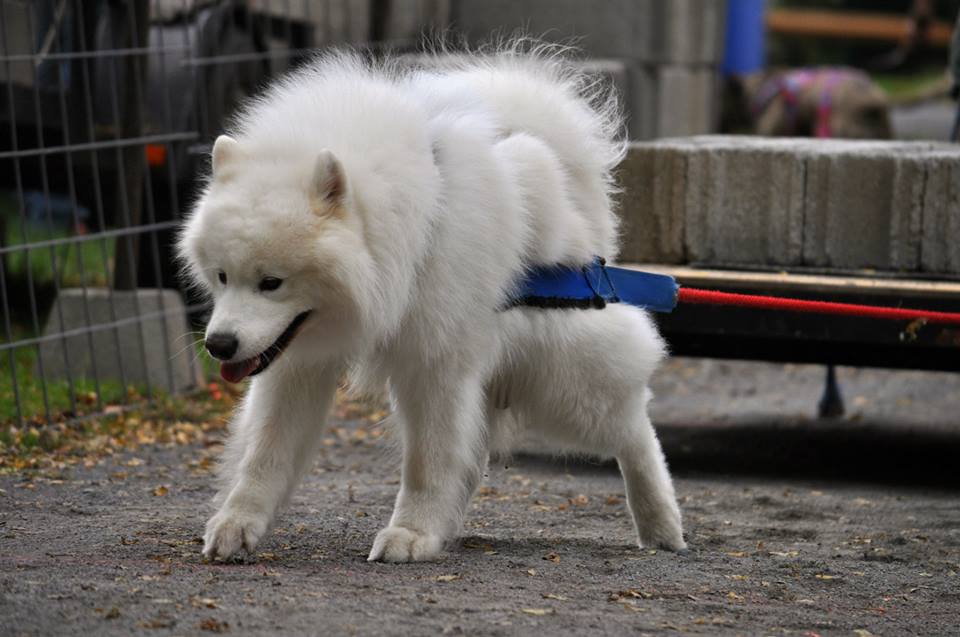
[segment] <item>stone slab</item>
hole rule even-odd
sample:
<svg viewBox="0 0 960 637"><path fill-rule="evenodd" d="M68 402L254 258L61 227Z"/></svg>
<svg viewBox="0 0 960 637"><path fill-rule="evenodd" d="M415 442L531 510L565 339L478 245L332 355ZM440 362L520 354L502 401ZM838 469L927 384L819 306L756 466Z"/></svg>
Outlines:
<svg viewBox="0 0 960 637"><path fill-rule="evenodd" d="M201 371L194 350L184 304L177 290L140 289L133 291L114 291L103 288L69 288L61 290L47 319L43 336L55 336L68 332L72 335L43 342L40 347L40 358L46 378L93 378L121 380L129 384L149 384L152 389L161 389L172 393L192 389L202 382ZM119 322L118 327L103 327Z"/></svg>
<svg viewBox="0 0 960 637"><path fill-rule="evenodd" d="M720 265L805 266L840 269L868 269L960 275L960 146L927 142L886 142L714 136L702 136L633 144L621 171L625 257L633 261L692 262Z"/></svg>
<svg viewBox="0 0 960 637"><path fill-rule="evenodd" d="M922 216L920 266L923 271L938 273L947 272L960 274L960 153L952 152L946 153L932 153L926 166L922 206Z"/></svg>

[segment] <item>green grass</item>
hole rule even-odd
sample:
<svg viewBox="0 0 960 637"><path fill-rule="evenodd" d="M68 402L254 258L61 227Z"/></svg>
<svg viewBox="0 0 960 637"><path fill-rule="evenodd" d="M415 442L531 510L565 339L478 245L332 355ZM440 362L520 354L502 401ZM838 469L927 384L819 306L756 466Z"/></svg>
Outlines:
<svg viewBox="0 0 960 637"><path fill-rule="evenodd" d="M40 287L53 285L55 272L62 287L96 286L105 287L109 281L109 272L113 269L114 241L101 239L38 249L15 251L7 255L5 264L7 279L15 281L26 281L28 270L32 276L35 286ZM8 246L58 239L70 236L69 228L61 225L51 228L45 223L31 222L20 217L17 202L11 193L0 193L0 215L4 216L6 229L3 245Z"/></svg>
<svg viewBox="0 0 960 637"><path fill-rule="evenodd" d="M932 68L922 69L908 74L900 73L873 73L871 77L888 95L892 100L897 101L922 96L926 93L933 90L944 83L944 67L933 67Z"/></svg>
<svg viewBox="0 0 960 637"><path fill-rule="evenodd" d="M11 341L37 336L28 299L32 291L41 324L55 296L55 281L61 287L108 287L113 264L115 240L102 239L28 250L17 250L6 255L3 263L13 332L10 336ZM64 379L44 379L39 376L36 346L14 348L12 360L9 350L0 352L0 424L8 424L17 420L19 395L19 412L25 420L39 422L49 419L54 421L95 412L110 405L125 404L142 400L146 389L143 385L123 385L118 379L101 379L98 385L92 378L74 378L72 383ZM47 224L27 221L19 215L19 203L13 193L0 191L0 228L4 229L2 245L6 247L69 237L73 230L62 223L52 228ZM0 342L7 342L7 334L1 334ZM154 391L150 398L157 398L161 392Z"/></svg>
<svg viewBox="0 0 960 637"><path fill-rule="evenodd" d="M74 378L72 384L65 379L50 379L45 382L38 375L36 346L14 348L14 362L12 371L9 352L0 353L0 425L16 421L18 412L17 394L14 390L14 376L19 397L20 412L25 420L43 422L47 420L47 406L49 406L49 419L53 421L94 412L107 406L140 401L144 399L146 388L139 384L123 385L116 379L101 379L98 384L89 378ZM154 389L152 398L162 393Z"/></svg>

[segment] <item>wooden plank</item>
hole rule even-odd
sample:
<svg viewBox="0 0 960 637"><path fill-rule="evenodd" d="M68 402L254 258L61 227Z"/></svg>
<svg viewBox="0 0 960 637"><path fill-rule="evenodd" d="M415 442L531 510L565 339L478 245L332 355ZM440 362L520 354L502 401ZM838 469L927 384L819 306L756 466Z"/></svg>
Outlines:
<svg viewBox="0 0 960 637"><path fill-rule="evenodd" d="M949 300L960 300L960 282L885 278L870 276L867 272L860 276L819 275L781 272L767 272L703 269L686 266L669 266L657 264L616 264L622 267L670 275L682 285L710 289L722 289L733 288L763 292L807 293L824 294L855 294L859 295L933 298Z"/></svg>
<svg viewBox="0 0 960 637"><path fill-rule="evenodd" d="M909 17L896 15L856 12L797 9L774 9L767 12L766 25L771 32L795 36L892 41L897 42L905 41L910 37L913 27L913 22ZM949 45L952 33L953 25L944 21L933 21L928 28L926 35L926 44L944 47Z"/></svg>

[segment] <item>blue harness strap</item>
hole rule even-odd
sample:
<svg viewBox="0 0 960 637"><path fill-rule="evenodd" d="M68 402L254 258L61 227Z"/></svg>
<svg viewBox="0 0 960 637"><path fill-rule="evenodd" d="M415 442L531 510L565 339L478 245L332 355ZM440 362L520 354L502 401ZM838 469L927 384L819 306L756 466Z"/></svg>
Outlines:
<svg viewBox="0 0 960 637"><path fill-rule="evenodd" d="M597 257L591 264L581 267L559 266L541 266L530 271L514 295L511 306L528 306L546 308L563 308L602 309L608 303L622 302L656 312L671 312L676 305L679 287L673 277L605 265L605 259Z"/></svg>

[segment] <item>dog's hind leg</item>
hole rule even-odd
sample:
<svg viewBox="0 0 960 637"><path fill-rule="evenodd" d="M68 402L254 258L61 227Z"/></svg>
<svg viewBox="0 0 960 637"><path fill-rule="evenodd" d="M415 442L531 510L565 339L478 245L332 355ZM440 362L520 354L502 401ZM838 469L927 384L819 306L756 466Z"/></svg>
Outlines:
<svg viewBox="0 0 960 637"><path fill-rule="evenodd" d="M672 482L661 447L647 414L645 397L638 400L630 400L618 416L626 427L619 441L619 449L614 452L625 482L627 499L641 546L680 550L686 548L681 529L681 515L676 500Z"/></svg>
<svg viewBox="0 0 960 637"><path fill-rule="evenodd" d="M523 390L513 396L515 406L523 415L523 421L540 433L541 437L558 448L617 459L625 482L628 503L641 545L676 550L685 548L681 525L681 518L672 483L660 445L647 414L646 404L650 395L647 384L662 355L662 344L649 318L635 308L612 305L601 311L527 311L516 316L517 338L527 356L520 368L520 377L526 380Z"/></svg>
<svg viewBox="0 0 960 637"><path fill-rule="evenodd" d="M271 525L277 512L285 503L313 458L326 415L333 401L340 370L334 367L311 370L300 367L279 365L265 376L254 379L235 431L231 432L231 438L221 471L224 482L219 511L207 522L203 554L210 559L227 559L242 549L252 553Z"/></svg>
<svg viewBox="0 0 960 637"><path fill-rule="evenodd" d="M483 415L484 393L480 379L462 378L455 380L433 378L433 383L422 377L393 385L393 389L403 430L403 457L401 486L389 525L378 533L369 556L369 561L406 562L428 560L438 556L446 542L460 531L466 504L480 480L486 460Z"/></svg>

